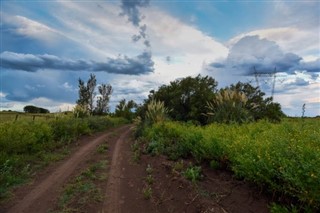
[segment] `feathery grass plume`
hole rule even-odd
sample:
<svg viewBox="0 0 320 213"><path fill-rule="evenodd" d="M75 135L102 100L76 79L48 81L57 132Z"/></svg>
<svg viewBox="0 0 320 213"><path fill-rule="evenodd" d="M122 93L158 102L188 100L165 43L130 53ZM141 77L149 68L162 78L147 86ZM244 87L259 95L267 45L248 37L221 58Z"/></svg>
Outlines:
<svg viewBox="0 0 320 213"><path fill-rule="evenodd" d="M73 114L75 118L81 118L88 117L90 114L89 110L84 106L82 105L77 104L73 110Z"/></svg>
<svg viewBox="0 0 320 213"><path fill-rule="evenodd" d="M212 102L207 103L208 112L206 114L210 122L229 123L244 123L252 120L253 119L249 111L246 107L248 99L246 95L242 92L228 89L224 89L217 93L214 98ZM252 106L253 108L257 106Z"/></svg>
<svg viewBox="0 0 320 213"><path fill-rule="evenodd" d="M147 106L146 116L146 121L152 124L165 121L167 119L167 115L169 111L164 105L164 102L155 100L151 100L151 101Z"/></svg>

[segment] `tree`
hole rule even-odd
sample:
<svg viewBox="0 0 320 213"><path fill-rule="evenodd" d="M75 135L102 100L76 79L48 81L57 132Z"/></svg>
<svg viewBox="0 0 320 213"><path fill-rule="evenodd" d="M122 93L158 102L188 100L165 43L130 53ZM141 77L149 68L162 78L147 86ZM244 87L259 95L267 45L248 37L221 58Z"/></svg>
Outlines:
<svg viewBox="0 0 320 213"><path fill-rule="evenodd" d="M98 90L100 95L97 100L97 105L95 109L95 113L101 115L101 114L109 112L109 108L108 105L110 98L110 97L112 93L112 86L108 84L109 85L104 84L100 84L102 85L98 86Z"/></svg>
<svg viewBox="0 0 320 213"><path fill-rule="evenodd" d="M28 105L23 108L23 109L25 113L49 113L51 112L47 109L42 108L31 105Z"/></svg>
<svg viewBox="0 0 320 213"><path fill-rule="evenodd" d="M76 103L81 106L82 109L88 110L89 114L92 114L94 110L94 106L93 105L96 93L95 95L96 79L96 78L94 74L90 74L90 77L86 84L79 78L78 83L79 81L79 86L78 84L79 90L79 98Z"/></svg>
<svg viewBox="0 0 320 213"><path fill-rule="evenodd" d="M258 120L266 118L272 121L280 121L282 117L286 115L281 111L281 106L279 103L275 103L273 102L273 98L271 97L264 98L265 94L265 93L260 90L259 87L253 87L251 84L247 83L238 82L238 83L234 85L232 84L230 87L231 90L235 90L239 92L243 92L246 96L248 99L247 104L246 102L246 107L250 112L254 119L254 120Z"/></svg>
<svg viewBox="0 0 320 213"><path fill-rule="evenodd" d="M89 99L88 94L87 87L84 82L85 81L82 81L79 77L78 83L79 81L79 86L78 84L79 89L78 94L79 92L79 99L76 101L77 105L81 106L82 109L88 111L89 113Z"/></svg>
<svg viewBox="0 0 320 213"><path fill-rule="evenodd" d="M87 83L88 102L88 105L90 114L92 114L94 110L94 100L96 95L95 91L96 85L96 76L94 74L90 74L90 77Z"/></svg>
<svg viewBox="0 0 320 213"><path fill-rule="evenodd" d="M123 117L129 120L132 120L135 116L136 113L135 112L138 106L133 100L126 102L126 99L122 99L116 107L115 111L115 115L118 117Z"/></svg>
<svg viewBox="0 0 320 213"><path fill-rule="evenodd" d="M84 115L90 114L88 115L98 114L100 115L109 111L108 105L112 91L112 89L111 85L107 84L102 84L98 86L99 96L96 102L96 106L94 106L94 102L96 97L96 77L94 74L90 74L90 78L85 85L85 82L79 78L79 86L78 84L79 89L78 94L79 92L79 99L76 101L77 105L77 112L81 110L81 113L75 113L77 114L86 116Z"/></svg>
<svg viewBox="0 0 320 213"><path fill-rule="evenodd" d="M199 75L196 77L188 77L178 80L171 82L170 85L164 85L159 88L158 91L150 91L149 97L139 111L146 111L146 105L152 100L156 100L164 102L164 106L170 110L168 114L172 119L182 121L195 121L204 124L207 122L207 117L203 114L207 112L206 103L212 100L216 91L217 83L212 77L204 76Z"/></svg>

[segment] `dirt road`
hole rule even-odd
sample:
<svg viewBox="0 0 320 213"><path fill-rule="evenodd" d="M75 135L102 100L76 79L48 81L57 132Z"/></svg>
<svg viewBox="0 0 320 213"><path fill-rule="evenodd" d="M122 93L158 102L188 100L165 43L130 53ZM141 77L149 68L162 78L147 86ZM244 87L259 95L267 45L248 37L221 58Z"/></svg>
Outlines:
<svg viewBox="0 0 320 213"><path fill-rule="evenodd" d="M236 180L230 172L212 170L206 165L202 164L203 180L195 184L187 181L182 172L192 163L191 159L185 159L178 162L170 161L164 156L152 156L142 153L140 149L133 151L133 143L131 126L127 125L93 136L85 137L78 141L78 145L65 160L50 166L41 174L36 177L33 183L22 187L15 192L15 199L4 206L0 206L0 212L20 213L65 212L65 209L61 210L58 203L59 198L63 197L62 193L68 183L79 176L83 170L87 169L90 162L97 162L102 159L109 163L105 169L107 174L105 179L94 178L102 194L96 202L88 201L79 208L78 203L70 203L66 212L132 213L139 212L143 213L156 212L162 213L177 212L216 212L220 213L232 212L236 213L249 212L255 212L268 213L269 199L258 193L257 189L242 181ZM108 147L106 152L98 154L97 147L107 143ZM82 194L74 199L81 199Z"/></svg>
<svg viewBox="0 0 320 213"><path fill-rule="evenodd" d="M5 206L3 210L9 213L15 213L24 212L28 213L37 212L47 212L52 206L59 195L59 190L71 175L81 169L81 164L90 158L97 146L103 142L107 138L115 134L119 134L122 140L127 134L130 128L131 127L127 125L113 130L110 130L97 136L91 137L87 137L78 142L80 145L77 150L73 153L66 159L54 166L48 169L43 177L36 178L33 184L26 186L20 190L18 190L18 196L14 201L10 203L12 207Z"/></svg>

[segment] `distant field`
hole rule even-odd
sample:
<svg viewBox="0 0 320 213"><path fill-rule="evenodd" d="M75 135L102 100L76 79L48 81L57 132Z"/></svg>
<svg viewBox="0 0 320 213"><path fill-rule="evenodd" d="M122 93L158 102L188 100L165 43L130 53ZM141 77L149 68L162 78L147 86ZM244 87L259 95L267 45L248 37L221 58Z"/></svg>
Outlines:
<svg viewBox="0 0 320 213"><path fill-rule="evenodd" d="M46 114L34 113L13 112L0 112L0 123L14 121L23 121L42 120L47 120L52 119L56 117L61 115L61 113L50 113Z"/></svg>

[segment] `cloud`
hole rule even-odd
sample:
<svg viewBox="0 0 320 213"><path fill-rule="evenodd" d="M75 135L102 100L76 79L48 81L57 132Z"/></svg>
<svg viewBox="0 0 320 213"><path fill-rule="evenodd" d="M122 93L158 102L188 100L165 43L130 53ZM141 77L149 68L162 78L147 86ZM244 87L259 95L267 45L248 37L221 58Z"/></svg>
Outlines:
<svg viewBox="0 0 320 213"><path fill-rule="evenodd" d="M268 39L262 39L258 36L245 36L233 44L226 59L223 61L217 61L210 64L209 67L219 69L225 69L233 73L236 73L240 75L252 75L255 73L266 74L270 74L275 72L280 72L293 73L297 70L305 70L309 72L319 72L319 60L306 62L299 55L292 53L284 53L277 44L276 42L267 40Z"/></svg>
<svg viewBox="0 0 320 213"><path fill-rule="evenodd" d="M121 74L134 75L144 74L148 73L153 72L154 68L153 67L154 63L151 59L151 53L145 52L133 58L130 58L126 56L116 58L116 59L109 58L104 62L97 62L90 60L74 60L61 58L53 55L44 54L44 55L23 54L10 52L5 51L0 54L1 63L1 67L6 69L19 70L31 72L35 72L39 70L49 69L54 70L59 70L63 71L67 70L72 71L90 71L94 72L101 71L109 73Z"/></svg>
<svg viewBox="0 0 320 213"><path fill-rule="evenodd" d="M269 28L261 29L241 34L229 40L227 43L228 46L231 47L240 40L245 37L250 36L258 36L262 39L267 39L267 40L276 42L282 50L289 52L293 52L304 55L306 53L310 53L317 52L319 48L320 39L318 35L320 30L314 30L317 28L310 30L305 30L299 29L295 27L280 27L278 28Z"/></svg>
<svg viewBox="0 0 320 213"><path fill-rule="evenodd" d="M143 18L140 14L139 7L145 7L149 6L149 4L150 0L131 0L129 1L125 0L121 0L121 5L122 13L120 13L121 16L125 16L124 15L128 16L128 21L130 21L134 26L139 28L139 34L137 35L133 35L132 37L132 41L137 43L140 39L144 39L143 43L145 47L150 48L151 46L149 39L148 41L146 30L147 30L147 26L146 24L142 25L140 25L141 19Z"/></svg>
<svg viewBox="0 0 320 213"><path fill-rule="evenodd" d="M317 59L313 61L303 62L302 61L300 68L300 69L309 71L310 72L320 72L320 58Z"/></svg>
<svg viewBox="0 0 320 213"><path fill-rule="evenodd" d="M119 15L126 15L128 16L128 20L135 26L137 27L140 25L141 17L138 7L145 7L149 5L150 0L129 0L131 1L125 0L121 0L121 5L122 13Z"/></svg>
<svg viewBox="0 0 320 213"><path fill-rule="evenodd" d="M19 35L21 36L25 36L41 40L48 42L52 42L58 38L60 36L61 36L59 32L43 24L38 22L19 15L12 16L2 13L1 12L2 24L2 32Z"/></svg>

